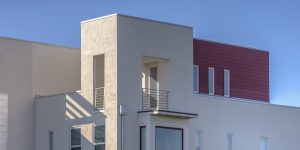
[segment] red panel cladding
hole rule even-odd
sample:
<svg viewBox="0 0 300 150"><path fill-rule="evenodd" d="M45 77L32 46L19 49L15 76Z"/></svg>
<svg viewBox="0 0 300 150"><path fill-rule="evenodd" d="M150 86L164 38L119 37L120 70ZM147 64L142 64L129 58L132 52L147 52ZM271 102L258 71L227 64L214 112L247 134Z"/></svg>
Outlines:
<svg viewBox="0 0 300 150"><path fill-rule="evenodd" d="M263 101L269 102L269 53L265 51L262 51L254 49L246 48L224 44L207 41L202 40L194 39L193 43L194 47L194 64L199 66L199 79L200 93L208 93L208 67L215 67L215 95L224 96L224 69L230 69L230 96L240 98Z"/></svg>

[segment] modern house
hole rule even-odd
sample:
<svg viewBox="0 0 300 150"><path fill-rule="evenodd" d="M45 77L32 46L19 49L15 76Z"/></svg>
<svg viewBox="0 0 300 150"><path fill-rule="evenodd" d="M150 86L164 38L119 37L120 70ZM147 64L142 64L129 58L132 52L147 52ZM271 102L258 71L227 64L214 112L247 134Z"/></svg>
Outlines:
<svg viewBox="0 0 300 150"><path fill-rule="evenodd" d="M0 149L7 150L154 150L280 150L298 150L300 146L300 108L294 107L274 105L269 103L269 52L262 50L203 40L193 38L193 31L191 27L117 14L115 14L81 22L81 50L66 48L38 43L22 41L4 38L0 38L0 114Z"/></svg>

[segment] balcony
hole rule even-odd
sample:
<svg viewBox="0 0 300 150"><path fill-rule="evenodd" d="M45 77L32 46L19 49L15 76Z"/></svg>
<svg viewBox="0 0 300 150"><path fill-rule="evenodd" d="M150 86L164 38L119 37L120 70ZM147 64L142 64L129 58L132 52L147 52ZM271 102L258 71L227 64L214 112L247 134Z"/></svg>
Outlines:
<svg viewBox="0 0 300 150"><path fill-rule="evenodd" d="M95 88L94 95L95 93L94 102L94 108L97 110L103 110L104 108L104 87L97 87L99 88Z"/></svg>
<svg viewBox="0 0 300 150"><path fill-rule="evenodd" d="M143 93L142 106L142 110L168 110L168 95L169 91L160 90L152 89L148 89L144 88L142 89Z"/></svg>

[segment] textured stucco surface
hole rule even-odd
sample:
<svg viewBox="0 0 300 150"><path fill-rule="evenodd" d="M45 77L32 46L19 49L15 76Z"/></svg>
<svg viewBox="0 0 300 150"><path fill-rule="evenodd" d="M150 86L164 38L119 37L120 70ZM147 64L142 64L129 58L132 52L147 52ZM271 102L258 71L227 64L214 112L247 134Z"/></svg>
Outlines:
<svg viewBox="0 0 300 150"><path fill-rule="evenodd" d="M104 70L105 98L105 110L104 114L106 117L105 121L106 127L105 129L107 134L106 135L106 150L117 150L119 145L118 135L120 132L118 126L118 102L117 89L118 85L117 74L118 76L117 69L117 16L113 16L94 21L83 23L81 25L81 69L82 67L81 75L81 92L82 96L86 98L93 105L94 89L94 79L97 78L95 75L94 62L93 56L104 54Z"/></svg>

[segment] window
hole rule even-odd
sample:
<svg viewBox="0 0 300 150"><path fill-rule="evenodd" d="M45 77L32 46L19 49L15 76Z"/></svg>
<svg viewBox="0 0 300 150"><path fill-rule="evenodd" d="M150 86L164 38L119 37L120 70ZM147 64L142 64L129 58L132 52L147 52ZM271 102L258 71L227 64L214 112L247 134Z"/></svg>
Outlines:
<svg viewBox="0 0 300 150"><path fill-rule="evenodd" d="M230 70L224 69L224 96L229 97L230 95Z"/></svg>
<svg viewBox="0 0 300 150"><path fill-rule="evenodd" d="M71 128L71 150L81 150L81 129L79 128Z"/></svg>
<svg viewBox="0 0 300 150"><path fill-rule="evenodd" d="M210 95L214 95L215 91L215 85L214 81L215 83L214 78L214 68L213 67L209 67L208 69L208 73L209 81L208 80L209 84L209 93Z"/></svg>
<svg viewBox="0 0 300 150"><path fill-rule="evenodd" d="M201 131L196 131L195 138L195 150L202 150L201 146L202 144L202 140L201 142L202 138L201 135L202 137Z"/></svg>
<svg viewBox="0 0 300 150"><path fill-rule="evenodd" d="M49 150L54 150L53 145L54 147L53 139L54 141L54 135L53 131L49 131Z"/></svg>
<svg viewBox="0 0 300 150"><path fill-rule="evenodd" d="M164 127L156 127L155 132L155 150L183 150L183 129L174 128Z"/></svg>
<svg viewBox="0 0 300 150"><path fill-rule="evenodd" d="M267 142L268 138L266 137L261 137L260 150L267 150L268 148L268 146Z"/></svg>
<svg viewBox="0 0 300 150"><path fill-rule="evenodd" d="M105 150L105 126L103 125L96 125L94 129L95 129L95 133L93 134L95 134L94 138L95 137L94 141L95 145L94 143L95 147L95 150Z"/></svg>
<svg viewBox="0 0 300 150"><path fill-rule="evenodd" d="M227 150L232 150L232 140L233 134L229 133L228 135L227 133Z"/></svg>
<svg viewBox="0 0 300 150"><path fill-rule="evenodd" d="M194 93L199 93L199 69L198 65L194 65L193 68L193 89Z"/></svg>
<svg viewBox="0 0 300 150"><path fill-rule="evenodd" d="M146 128L147 127L144 126L140 127L140 150L146 150Z"/></svg>

